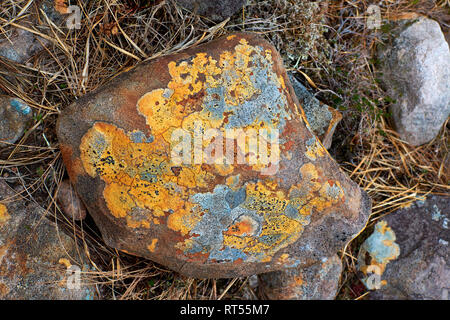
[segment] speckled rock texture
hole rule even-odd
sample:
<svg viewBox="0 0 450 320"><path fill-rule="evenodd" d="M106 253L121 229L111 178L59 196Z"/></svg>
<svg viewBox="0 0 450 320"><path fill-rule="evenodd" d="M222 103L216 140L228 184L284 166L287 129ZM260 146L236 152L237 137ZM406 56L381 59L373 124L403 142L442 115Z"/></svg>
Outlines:
<svg viewBox="0 0 450 320"><path fill-rule="evenodd" d="M390 96L396 101L391 110L396 129L402 139L415 146L424 144L434 139L437 135L450 114L450 50L439 24L435 21L427 18L421 18L416 21L403 23L392 33L396 35L391 43L379 56L382 63L382 78Z"/></svg>
<svg viewBox="0 0 450 320"><path fill-rule="evenodd" d="M153 260L185 275L200 278L223 278L256 274L291 267L308 266L335 253L364 226L371 208L370 199L339 167L310 129L282 64L282 59L272 45L255 35L239 33L227 36L198 47L142 64L94 92L81 98L62 112L57 125L57 131L63 158L73 185L100 229L107 245ZM251 130L270 130L270 135L261 135L259 141L271 140L269 162L262 161L261 154L252 162L251 139L244 143L238 141ZM206 150L221 137L205 138L195 147L195 137L210 129L217 129L233 147L231 152L221 156L218 150L213 158ZM172 138L179 130L194 137L194 152L188 154L187 162L176 163L172 156L180 141ZM240 164L239 158L249 160ZM227 134L235 129L235 136Z"/></svg>
<svg viewBox="0 0 450 320"><path fill-rule="evenodd" d="M32 109L21 100L16 98L4 97L0 97L0 148L4 147L12 143L16 143L23 134L26 127L26 122L32 118Z"/></svg>
<svg viewBox="0 0 450 320"><path fill-rule="evenodd" d="M259 275L259 287L262 297L272 300L333 300L337 295L340 276L342 271L342 263L337 254L333 256L309 267L303 268L290 268L283 270L266 273Z"/></svg>
<svg viewBox="0 0 450 320"><path fill-rule="evenodd" d="M2 32L0 35L0 58L2 57L18 63L24 63L29 59L43 50L50 42L44 38L37 36L33 33L19 27L16 27L7 32ZM38 16L39 14L44 21L45 17L39 13L41 9L52 23L58 26L62 26L65 17L57 11L54 0L37 0L29 7L25 15L15 22L26 28L31 29L39 22Z"/></svg>
<svg viewBox="0 0 450 320"><path fill-rule="evenodd" d="M0 56L12 61L19 63L23 63L31 57L43 49L42 43L46 43L45 39L35 37L31 32L26 31L22 29L15 29L12 33L10 37L6 38L0 39Z"/></svg>
<svg viewBox="0 0 450 320"><path fill-rule="evenodd" d="M177 4L199 15L204 16L212 20L216 21L220 21L232 16L234 14L242 9L245 4L246 6L247 0L223 0L219 1L201 0L174 0Z"/></svg>
<svg viewBox="0 0 450 320"><path fill-rule="evenodd" d="M342 115L340 112L333 108L324 104L317 99L304 87L300 81L298 81L292 73L288 73L292 85L300 104L304 111L309 124L311 128L321 141L324 146L328 149L331 147L333 135L337 125L342 120Z"/></svg>
<svg viewBox="0 0 450 320"><path fill-rule="evenodd" d="M402 299L427 300L434 299L438 300L448 299L450 288L450 246L449 218L450 198L439 196L429 196L425 202L420 201L416 202L408 208L401 209L388 215L384 219L395 234L397 243L400 248L400 254L398 258L389 262L381 278L387 282L379 290L375 290L368 296L372 299Z"/></svg>
<svg viewBox="0 0 450 320"><path fill-rule="evenodd" d="M82 272L88 271L88 266L82 262L87 260L79 254L82 248L77 248L74 241L61 230L57 230L54 223L44 217L45 210L33 204L26 205L23 201L13 201L14 192L4 182L0 180L0 300L92 300L95 296L95 287L88 284ZM80 284L79 289L76 286L76 266L79 266Z"/></svg>
<svg viewBox="0 0 450 320"><path fill-rule="evenodd" d="M57 196L57 201L62 211L68 218L76 220L83 220L86 216L87 212L85 207L78 195L72 186L69 180L63 180L60 185Z"/></svg>

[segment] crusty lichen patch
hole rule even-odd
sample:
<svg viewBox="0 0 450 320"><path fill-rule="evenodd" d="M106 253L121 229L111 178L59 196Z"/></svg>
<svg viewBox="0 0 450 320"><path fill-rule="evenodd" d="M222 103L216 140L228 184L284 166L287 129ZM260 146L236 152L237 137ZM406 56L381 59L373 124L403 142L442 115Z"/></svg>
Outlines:
<svg viewBox="0 0 450 320"><path fill-rule="evenodd" d="M103 196L112 215L125 221L129 228L150 228L154 225L164 224L170 229L179 233L182 238L175 246L179 253L191 259L206 259L211 262L270 261L275 253L298 239L313 213L345 201L344 192L339 183L325 178L322 172L312 163L304 164L299 171L302 181L288 190L282 189L275 180L241 182L239 174L235 174L235 166L217 163L208 167L195 163L173 165L170 156L172 145L171 137L174 130L181 128L195 135L195 124L201 123L202 129L276 129L282 132L287 121L301 114L293 115L288 107L286 86L283 78L274 72L271 51L258 46L250 46L244 38L233 49L224 51L217 60L205 53L199 53L189 59L169 62L168 69L171 79L165 88L156 89L143 95L137 103L137 110L145 118L150 130L150 136L138 131L127 132L111 124L100 122L95 123L83 137L80 147L82 163L87 173L93 178L99 176L105 183ZM327 151L315 140L308 150L311 161L323 157ZM158 250L156 237L147 247L151 253ZM263 168L265 164L257 163L251 167L256 171ZM217 179L222 179L224 184L216 184ZM204 147L212 142L203 140ZM246 152L246 145L241 151Z"/></svg>

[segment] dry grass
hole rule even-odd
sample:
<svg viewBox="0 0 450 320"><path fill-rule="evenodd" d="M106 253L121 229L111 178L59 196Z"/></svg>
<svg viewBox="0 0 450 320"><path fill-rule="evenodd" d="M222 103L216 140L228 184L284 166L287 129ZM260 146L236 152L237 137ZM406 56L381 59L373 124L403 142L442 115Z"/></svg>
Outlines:
<svg viewBox="0 0 450 320"><path fill-rule="evenodd" d="M0 177L13 186L23 186L13 201L36 201L79 241L80 249L87 254L94 269L88 276L98 284L104 298L113 299L258 299L257 295L248 278L199 280L186 278L144 259L128 255L105 246L92 220L88 218L83 222L69 221L62 213L54 199L59 184L66 175L59 151L54 128L58 114L68 104L142 61L173 53L237 30L258 32L273 42L283 55L287 68L310 76L305 81L321 100L341 110L345 116L337 131L331 152L346 171L373 198L373 213L366 229L341 252L345 269L341 281L340 299L362 298L365 293L356 279L355 258L359 245L367 235L376 219L429 193L448 193L448 130L444 128L438 138L424 146L413 148L398 139L389 124L387 109L391 101L379 86L376 73L376 62L372 57L376 45L385 36L382 31L367 30L364 13L372 1L355 0L300 4L293 0L251 1L250 5L230 19L218 24L176 7L171 1L111 0L71 1L82 8L83 18L81 30L70 30L51 21L37 6L36 1L22 0L4 0L0 5L0 37L10 36L12 28L22 28L39 35L46 43L46 49L22 65L0 58L0 94L21 98L33 108L35 115L22 139L16 144L0 150ZM381 2L382 16L391 20L418 14L425 14L437 20L448 30L449 6L445 1L418 1L393 0Z"/></svg>

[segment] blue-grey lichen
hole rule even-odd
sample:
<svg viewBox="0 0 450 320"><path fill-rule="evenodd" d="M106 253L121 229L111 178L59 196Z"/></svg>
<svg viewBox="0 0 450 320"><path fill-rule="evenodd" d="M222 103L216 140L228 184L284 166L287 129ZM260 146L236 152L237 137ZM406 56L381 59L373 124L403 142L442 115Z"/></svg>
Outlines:
<svg viewBox="0 0 450 320"><path fill-rule="evenodd" d="M396 238L395 234L385 221L380 221L375 225L375 229L371 236L368 237L361 247L358 257L358 269L366 276L361 281L370 289L374 289L372 285L368 285L367 281L370 274L376 275L379 279L385 270L387 264L392 260L397 259L400 253L400 249L397 243L395 243ZM386 281L380 281L379 285L385 285ZM367 257L370 260L367 264Z"/></svg>

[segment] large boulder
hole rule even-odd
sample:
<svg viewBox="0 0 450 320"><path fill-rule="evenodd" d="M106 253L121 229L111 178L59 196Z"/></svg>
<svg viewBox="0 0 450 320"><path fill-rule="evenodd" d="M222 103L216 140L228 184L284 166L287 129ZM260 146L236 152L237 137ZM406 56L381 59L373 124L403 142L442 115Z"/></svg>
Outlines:
<svg viewBox="0 0 450 320"><path fill-rule="evenodd" d="M67 235L45 216L46 210L32 203L27 204L23 201L14 200L14 191L4 182L0 180L0 299L9 300L91 300L97 297L95 286L89 282L85 274L90 270L86 257L73 239Z"/></svg>
<svg viewBox="0 0 450 320"><path fill-rule="evenodd" d="M369 198L339 167L312 132L293 90L279 54L272 45L252 34L238 33L179 53L142 64L65 108L59 118L57 129L61 150L71 181L100 229L107 245L153 260L185 275L200 278L245 276L284 268L309 266L334 254L364 226L371 208Z"/></svg>
<svg viewBox="0 0 450 320"><path fill-rule="evenodd" d="M394 29L395 38L392 44L387 46L380 54L382 77L389 94L395 101L391 109L396 129L402 139L415 146L421 145L430 141L436 137L450 113L450 53L449 46L438 23L430 19L423 17L417 20L404 22Z"/></svg>
<svg viewBox="0 0 450 320"><path fill-rule="evenodd" d="M417 201L409 207L401 209L384 217L381 223L382 227L375 231L370 240L372 244L364 246L369 249L360 254L359 260L363 262L367 251L372 261L369 265L375 266L372 271L373 275L367 274L367 267L362 262L362 271L374 279L378 278L378 281L371 281L372 285L378 282L380 288L371 292L369 299L416 299L435 300L447 299L450 288L450 250L449 213L450 201L449 197L437 196L431 196L425 201ZM384 238L377 236L383 241L372 241L380 231L384 229ZM377 264L383 260L385 265ZM372 286L368 289L376 289Z"/></svg>

